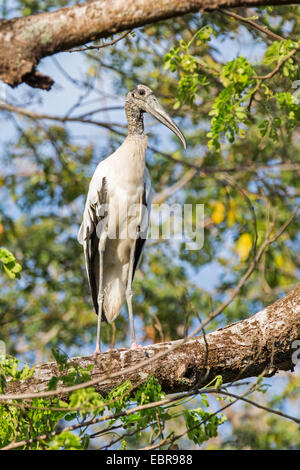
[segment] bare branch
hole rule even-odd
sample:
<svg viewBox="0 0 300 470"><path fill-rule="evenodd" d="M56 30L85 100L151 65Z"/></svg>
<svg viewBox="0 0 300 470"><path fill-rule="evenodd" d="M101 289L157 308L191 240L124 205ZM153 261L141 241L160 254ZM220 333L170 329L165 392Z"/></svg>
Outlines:
<svg viewBox="0 0 300 470"><path fill-rule="evenodd" d="M125 38L131 31L127 31L119 37L114 40L105 43L100 45L89 46L87 47L76 49L72 49L69 51L70 53L75 52L83 52L89 50L96 50L104 48L115 44Z"/></svg>
<svg viewBox="0 0 300 470"><path fill-rule="evenodd" d="M176 192L183 188L197 173L197 170L193 169L189 169L176 183L169 187L167 187L162 191L159 193L155 194L152 200L153 205L154 204L160 204Z"/></svg>
<svg viewBox="0 0 300 470"><path fill-rule="evenodd" d="M233 12L226 10L221 10L221 13L233 18L244 23L248 24L253 27L257 29L267 35L273 39L281 41L285 40L286 39L282 37L271 31L265 27L263 27L256 23L252 20L239 15Z"/></svg>
<svg viewBox="0 0 300 470"><path fill-rule="evenodd" d="M0 109L7 111L13 112L27 117L34 120L38 120L42 119L46 120L57 121L62 123L71 122L77 122L94 125L105 128L111 130L115 126L122 128L128 127L124 125L117 123L111 123L96 121L97 120L86 119L82 116L73 117L67 116L59 116L44 114L42 114L9 104L8 103L0 102ZM114 132L118 133L115 129ZM124 136L124 133L120 134Z"/></svg>

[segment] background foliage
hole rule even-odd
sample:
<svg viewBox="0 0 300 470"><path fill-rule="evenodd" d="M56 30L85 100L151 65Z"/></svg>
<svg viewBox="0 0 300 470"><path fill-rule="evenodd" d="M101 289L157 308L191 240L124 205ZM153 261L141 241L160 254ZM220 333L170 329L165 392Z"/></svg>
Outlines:
<svg viewBox="0 0 300 470"><path fill-rule="evenodd" d="M125 93L139 82L147 84L177 121L187 138L188 149L184 152L176 138L147 117L146 124L150 145L147 161L155 191L163 200L165 188L172 188L167 203L205 204L205 242L201 251L186 251L183 243L165 240L149 240L142 265L135 279L135 317L139 330L139 338L144 344L180 338L221 303L243 275L271 224L275 232L289 217L299 202L299 153L300 85L299 50L300 8L295 6L237 10L238 14L267 28L273 36L222 13L191 15L138 29L113 46L93 51L66 53L44 60L43 67L57 82L49 95L23 85L17 90L1 87L1 98L14 105L52 115L58 119L30 119L13 112L1 111L0 242L1 291L0 304L1 339L5 342L8 353L30 363L45 361L52 357L51 348L61 348L70 355L92 353L96 326L87 284L81 247L76 238L90 177L97 163L117 148L126 134L123 106ZM274 301L299 282L299 218L295 218L278 240L268 248L254 273L228 308L208 326L210 330L246 317ZM182 439L180 446L205 445L211 448L300 448L300 439L296 424L243 405L225 410L228 422L215 432L223 417L210 417L211 430L200 428ZM52 431L59 420L81 418L61 411L50 415L31 416L32 410L2 409L11 431L3 430L2 444L30 437L28 422L33 423L32 432ZM299 387L299 375L269 380L270 390L259 399L267 404L300 413L295 394ZM12 2L0 0L0 10L3 18L37 13L76 3L66 0L16 0ZM199 397L175 413L176 426L190 427L218 404L212 398L206 403ZM113 327L103 327L103 340L107 345L128 343L127 313L125 308ZM69 432L44 443L51 448L77 448L95 446L87 436ZM96 415L101 415L101 399L89 389L71 398L73 405L93 403ZM114 445L130 448L147 445L149 431L128 436ZM132 399L135 404L143 403L142 393L155 401L162 397L158 385L153 383L147 393L141 388ZM154 417L134 414L118 431L121 435L130 425L145 427ZM63 406L55 401L37 400L36 407ZM172 428L162 407L160 419L171 433ZM23 412L25 429L15 428ZM6 375L15 362L11 358L2 373ZM83 379L80 375L70 376L70 384ZM120 410L133 405L126 401L115 408Z"/></svg>

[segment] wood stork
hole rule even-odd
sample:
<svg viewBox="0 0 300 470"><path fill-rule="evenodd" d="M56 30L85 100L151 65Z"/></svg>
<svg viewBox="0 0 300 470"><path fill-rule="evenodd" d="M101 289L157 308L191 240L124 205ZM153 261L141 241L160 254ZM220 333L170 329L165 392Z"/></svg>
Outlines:
<svg viewBox="0 0 300 470"><path fill-rule="evenodd" d="M87 273L95 312L98 315L96 353L100 352L101 341L100 336L101 321L112 323L119 314L125 297L127 301L131 335L131 348L137 348L134 328L132 304L132 284L136 270L140 261L148 229L152 190L149 173L145 165L145 157L147 145L147 138L144 133L143 116L145 112L149 113L175 133L186 148L185 138L180 130L158 101L149 87L140 84L127 93L125 108L128 125L128 135L120 147L107 158L99 163L90 182L81 226L78 235L78 240L83 246Z"/></svg>

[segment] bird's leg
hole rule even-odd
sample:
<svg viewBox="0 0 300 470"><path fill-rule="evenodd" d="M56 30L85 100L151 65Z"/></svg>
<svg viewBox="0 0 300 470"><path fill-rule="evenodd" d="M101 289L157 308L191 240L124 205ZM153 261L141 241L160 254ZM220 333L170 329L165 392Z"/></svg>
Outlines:
<svg viewBox="0 0 300 470"><path fill-rule="evenodd" d="M131 338L131 349L133 349L137 347L135 334L133 317L132 300L133 294L132 285L133 269L134 263L135 243L136 245L135 240L130 251L130 257L128 273L128 279L126 293L126 297L128 308L130 326Z"/></svg>
<svg viewBox="0 0 300 470"><path fill-rule="evenodd" d="M101 329L102 313L103 297L103 293L100 301L98 296L98 310L97 327L97 331L96 348L94 354L100 354L101 352L101 342L100 333Z"/></svg>
<svg viewBox="0 0 300 470"><path fill-rule="evenodd" d="M103 285L103 257L104 251L100 249L99 254L99 283L98 304L98 309L97 330L97 334L96 347L95 354L99 354L101 351L101 340L100 333L101 329L102 313L103 302L104 298Z"/></svg>
<svg viewBox="0 0 300 470"><path fill-rule="evenodd" d="M97 330L97 334L96 347L95 354L99 354L101 351L101 339L100 334L101 328L102 314L104 297L103 282L103 259L105 247L107 237L107 233L105 230L104 233L99 241L99 279L98 296L97 301L98 299L98 309Z"/></svg>
<svg viewBox="0 0 300 470"><path fill-rule="evenodd" d="M126 297L128 308L130 326L131 336L131 349L142 348L142 346L138 345L137 346L134 327L133 313L132 304L133 291L132 286L133 273L134 261L134 257L136 246L136 241L138 237L140 232L140 228L142 217L142 202L140 199L140 207L139 220L138 224L136 228L136 232L130 252L130 256L128 274L127 286L126 293Z"/></svg>

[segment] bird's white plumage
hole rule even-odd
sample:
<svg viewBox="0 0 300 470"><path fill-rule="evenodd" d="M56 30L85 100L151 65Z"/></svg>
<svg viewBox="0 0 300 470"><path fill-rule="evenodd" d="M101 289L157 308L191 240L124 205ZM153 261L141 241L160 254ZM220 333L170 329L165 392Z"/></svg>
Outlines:
<svg viewBox="0 0 300 470"><path fill-rule="evenodd" d="M78 240L84 247L88 275L95 305L99 284L99 263L96 252L94 258L91 254L91 242L97 237L101 238L105 225L107 226L107 237L105 245L103 264L103 280L104 296L103 307L106 320L110 323L119 315L124 299L128 277L130 253L131 248L136 241L130 235L136 233L136 228L139 223L140 217L139 208L142 200L148 208L142 223L142 235L145 236L148 228L152 193L149 173L145 165L145 156L148 138L144 135L129 135L115 152L98 165L90 182L82 223L78 235ZM144 245L144 243L138 243L135 258L135 271L139 262ZM102 199L104 192L107 196L105 214ZM106 213L105 223L97 224Z"/></svg>

